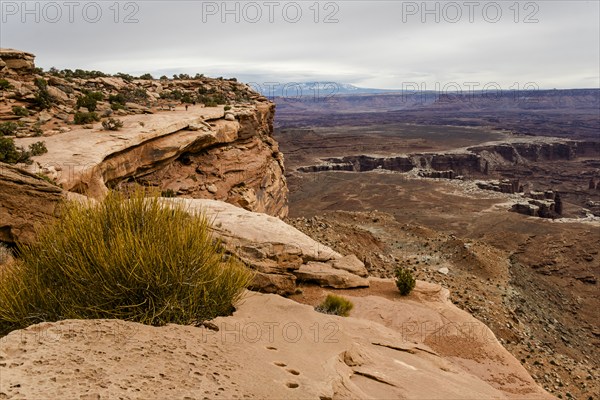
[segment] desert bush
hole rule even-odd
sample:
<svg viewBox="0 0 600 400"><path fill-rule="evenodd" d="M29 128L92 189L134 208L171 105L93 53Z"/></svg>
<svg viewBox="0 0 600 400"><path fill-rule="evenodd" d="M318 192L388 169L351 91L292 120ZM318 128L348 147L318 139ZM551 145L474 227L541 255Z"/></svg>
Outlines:
<svg viewBox="0 0 600 400"><path fill-rule="evenodd" d="M416 284L416 281L413 276L411 272L407 269L401 267L397 267L394 272L395 272L396 285L401 295L405 296L409 294L414 288Z"/></svg>
<svg viewBox="0 0 600 400"><path fill-rule="evenodd" d="M120 120L112 117L102 122L102 126L104 130L107 130L116 131L123 127L123 122Z"/></svg>
<svg viewBox="0 0 600 400"><path fill-rule="evenodd" d="M32 157L33 156L38 156L44 154L48 152L45 142L39 141L40 142L36 142L29 145L29 151Z"/></svg>
<svg viewBox="0 0 600 400"><path fill-rule="evenodd" d="M209 223L204 215L189 215L179 206L166 207L157 196L146 197L144 192L138 191L128 199L116 192L112 192L101 202L86 205L78 202L65 202L60 210L61 217L38 232L35 244L19 247L20 260L12 265L0 278L0 335L40 322L67 319L118 319L158 326L169 323L195 324L208 319L231 314L235 304L252 277L252 273L237 259L227 256L218 241L214 240Z"/></svg>
<svg viewBox="0 0 600 400"><path fill-rule="evenodd" d="M52 106L53 100L48 91L47 86L47 81L42 78L35 78L35 84L38 89L37 93L35 95L34 100L34 104L41 109L47 109Z"/></svg>
<svg viewBox="0 0 600 400"><path fill-rule="evenodd" d="M78 97L76 105L77 109L82 107L87 108L91 112L95 111L97 107L97 102L103 100L103 94L100 92L88 92L82 96Z"/></svg>
<svg viewBox="0 0 600 400"><path fill-rule="evenodd" d="M0 124L0 136L11 136L15 134L18 128L18 126L16 123L12 122L8 121L10 122L5 122Z"/></svg>
<svg viewBox="0 0 600 400"><path fill-rule="evenodd" d="M134 80L135 78L135 77L129 74L125 73L122 73L120 72L114 75L114 76L122 79L125 81L130 82Z"/></svg>
<svg viewBox="0 0 600 400"><path fill-rule="evenodd" d="M99 116L94 112L77 112L74 116L74 123L79 125L93 123L91 122L99 121Z"/></svg>
<svg viewBox="0 0 600 400"><path fill-rule="evenodd" d="M32 132L34 137L38 137L43 135L43 131L41 127L41 123L39 122L37 122L30 128Z"/></svg>
<svg viewBox="0 0 600 400"><path fill-rule="evenodd" d="M147 73L142 75L138 78L140 79L145 80L152 80L154 79L152 75L149 73Z"/></svg>
<svg viewBox="0 0 600 400"><path fill-rule="evenodd" d="M349 300L343 297L331 294L328 294L325 300L319 305L315 309L316 311L327 314L332 314L340 316L347 317L352 309L354 304Z"/></svg>
<svg viewBox="0 0 600 400"><path fill-rule="evenodd" d="M11 88L12 86L8 80L3 78L1 79L0 80L0 90L5 90Z"/></svg>
<svg viewBox="0 0 600 400"><path fill-rule="evenodd" d="M22 163L31 164L30 153L21 147L19 148L16 147L13 139L1 136L0 137L0 162L8 163L9 164Z"/></svg>
<svg viewBox="0 0 600 400"><path fill-rule="evenodd" d="M224 111L227 111L231 110L232 107L230 105L226 105L224 108Z"/></svg>
<svg viewBox="0 0 600 400"><path fill-rule="evenodd" d="M29 115L29 111L27 108L20 106L13 106L12 108L12 112L17 116L19 116L24 117Z"/></svg>

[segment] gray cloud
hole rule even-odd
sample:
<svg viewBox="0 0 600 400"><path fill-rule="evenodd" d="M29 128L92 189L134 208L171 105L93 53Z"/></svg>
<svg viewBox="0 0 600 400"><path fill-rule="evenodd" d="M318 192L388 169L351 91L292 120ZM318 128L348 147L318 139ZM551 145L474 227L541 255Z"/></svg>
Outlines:
<svg viewBox="0 0 600 400"><path fill-rule="evenodd" d="M116 9L113 2L72 2L73 22L69 21L67 2L28 2L26 7L34 12L25 15L21 1L3 1L0 45L34 52L37 56L37 64L44 67L96 69L111 72L167 74L200 72L212 76L235 76L243 80L256 82L337 81L376 88L401 88L403 83L416 82L430 89L452 82L498 83L504 88L533 82L543 88L600 87L600 54L599 1L521 1L515 9L513 1L478 1L471 22L464 1L427 2L427 10L438 9L438 13L425 14L420 2L390 1L320 1L317 8L314 1L247 2L157 1L119 2ZM273 23L268 20L269 4L276 4ZM224 3L229 10L236 10L240 22L235 22L236 12L222 15ZM303 12L297 23L291 23L297 7ZM124 23L125 17L133 11L136 23ZM257 9L261 10L263 19L251 24ZM97 8L103 12L98 22L92 23ZM337 22L325 23L324 19L329 13ZM496 7L503 13L494 24ZM528 15L538 23L524 23ZM205 14L214 7L218 10L215 15ZM59 18L54 11L58 8L63 13ZM462 18L456 17L456 9L462 12ZM317 23L315 12L319 8Z"/></svg>

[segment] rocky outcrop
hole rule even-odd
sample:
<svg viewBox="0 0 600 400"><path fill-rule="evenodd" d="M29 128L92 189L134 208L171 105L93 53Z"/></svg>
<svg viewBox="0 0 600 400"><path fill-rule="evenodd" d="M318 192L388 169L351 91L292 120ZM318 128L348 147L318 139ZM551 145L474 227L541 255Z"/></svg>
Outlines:
<svg viewBox="0 0 600 400"><path fill-rule="evenodd" d="M352 255L344 257L327 246L315 241L298 230L279 219L262 213L250 212L220 201L196 199L165 199L166 204L181 204L188 212L203 213L212 221L214 232L228 250L239 257L246 264L257 272L251 288L264 292L286 295L293 294L296 289L296 282L312 282L323 286L343 289L369 286L366 269L363 263Z"/></svg>
<svg viewBox="0 0 600 400"><path fill-rule="evenodd" d="M571 160L577 157L591 156L596 157L600 155L600 141L583 141L561 140L551 139L549 143L542 140L537 139L524 142L513 142L483 145L449 153L419 153L389 157L380 157L363 155L324 159L322 164L297 168L299 172L316 172L340 170L359 172L371 171L377 169L382 169L400 172L407 172L417 168L431 173L431 177L453 177L461 175L487 175L497 168L507 165L524 164L530 162L561 160Z"/></svg>
<svg viewBox="0 0 600 400"><path fill-rule="evenodd" d="M41 178L35 175L6 164L0 162L0 242L11 243L19 242L27 243L35 239L35 228L47 220L54 217L59 203L66 198L66 193L59 188L50 184Z"/></svg>
<svg viewBox="0 0 600 400"><path fill-rule="evenodd" d="M150 115L126 116L122 118L123 128L114 134L102 130L99 124L90 129L82 128L45 138L48 153L34 158L36 162L31 168L47 175L63 188L95 198L102 198L110 187L124 187L134 184L143 184L155 187L169 195L223 200L247 209L281 217L287 216L287 187L284 175L283 157L271 135L274 108L271 103L259 103L235 107L227 113L234 116L234 120L225 120L224 107L210 107L193 106L186 110ZM18 145L27 146L40 138L16 139Z"/></svg>
<svg viewBox="0 0 600 400"><path fill-rule="evenodd" d="M6 74L29 73L33 71L35 67L34 61L35 57L33 54L17 50L5 48L0 48L0 73Z"/></svg>
<svg viewBox="0 0 600 400"><path fill-rule="evenodd" d="M410 298L350 297L356 306L350 317L345 318L318 313L313 308L278 296L247 293L232 316L218 318L201 327L173 325L154 327L116 320L72 320L41 324L11 333L0 342L0 396L8 398L213 398L359 399L391 398L412 399L434 398L467 399L551 399L550 395L536 385L521 365L499 343L487 327L443 298L445 290L438 286L419 283Z"/></svg>
<svg viewBox="0 0 600 400"><path fill-rule="evenodd" d="M486 190L496 191L497 192L511 194L523 192L524 188L520 183L519 179L501 179L503 180L479 181L475 182L477 186L481 189Z"/></svg>

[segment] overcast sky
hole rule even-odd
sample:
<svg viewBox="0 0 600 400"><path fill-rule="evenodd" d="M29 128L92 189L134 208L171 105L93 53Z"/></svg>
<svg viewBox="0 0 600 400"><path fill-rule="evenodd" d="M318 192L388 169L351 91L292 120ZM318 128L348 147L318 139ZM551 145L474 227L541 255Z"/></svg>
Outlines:
<svg viewBox="0 0 600 400"><path fill-rule="evenodd" d="M136 74L149 72L156 76L178 73L203 73L209 76L237 77L245 82L297 82L336 81L364 87L398 89L410 84L423 85L427 90L457 82L461 87L481 87L495 83L503 89L516 88L532 83L541 88L580 88L600 87L600 1L450 1L428 2L424 8L421 1L259 1L255 2L165 1L95 1L28 2L24 9L21 1L1 1L0 45L32 52L37 56L36 64L46 69L50 67L94 69L112 73L121 72Z"/></svg>

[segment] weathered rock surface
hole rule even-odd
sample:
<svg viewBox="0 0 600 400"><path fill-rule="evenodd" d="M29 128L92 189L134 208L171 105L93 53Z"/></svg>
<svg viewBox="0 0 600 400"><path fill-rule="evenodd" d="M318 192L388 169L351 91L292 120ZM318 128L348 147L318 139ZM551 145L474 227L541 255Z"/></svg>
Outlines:
<svg viewBox="0 0 600 400"><path fill-rule="evenodd" d="M27 329L13 332L0 341L0 395L4 398L237 398L272 398L371 399L392 398L413 399L436 398L485 399L548 399L553 398L536 385L520 365L497 341L484 325L439 296L441 287L419 284L409 300L387 300L379 297L353 298L356 308L351 317L345 318L317 313L310 307L277 296L248 293L233 316L214 319L210 328L173 325L158 328L115 320L73 320L35 325ZM442 330L405 331L403 320L412 325L441 324ZM483 335L466 336L469 332L452 329L466 326Z"/></svg>
<svg viewBox="0 0 600 400"><path fill-rule="evenodd" d="M18 50L6 48L0 48L0 72L5 73L14 73L31 72L35 67L34 61L35 57L33 54Z"/></svg>
<svg viewBox="0 0 600 400"><path fill-rule="evenodd" d="M235 254L258 274L252 286L254 289L269 293L292 294L296 288L296 281L307 281L334 288L349 288L369 286L368 280L364 278L367 274L363 264L354 256L343 256L330 248L312 239L293 227L274 217L261 213L250 212L230 204L218 201L201 199L165 199L164 202L179 203L190 212L203 213L212 221L214 231L229 251Z"/></svg>
<svg viewBox="0 0 600 400"><path fill-rule="evenodd" d="M198 198L209 198L227 201L246 209L283 217L287 215L287 187L284 175L283 157L279 151L277 144L271 137L273 106L267 102L236 109L238 119L234 121L225 121L223 107L208 108L193 106L187 111L177 111L152 115L123 116L124 127L117 132L110 133L103 130L97 125L91 130L80 128L44 139L49 152L33 159L37 162L31 168L36 169L38 162L44 170L57 171L49 176L66 190L85 194L94 198L102 198L109 188L136 182L158 187L175 195ZM18 145L27 146L40 138L24 138L15 140ZM201 128L189 130L189 126Z"/></svg>
<svg viewBox="0 0 600 400"><path fill-rule="evenodd" d="M302 265L296 273L295 273L299 281L316 283L323 286L341 289L355 287L365 287L369 286L368 280L359 276L344 270L339 270L335 268L330 264L315 262L309 262L309 263Z"/></svg>
<svg viewBox="0 0 600 400"><path fill-rule="evenodd" d="M8 86L0 91L0 123L7 121L19 122L16 131L16 145L25 146L43 140L50 152L36 159L31 171L47 174L66 190L101 198L109 188L140 184L151 185L171 196L220 199L248 209L282 217L287 215L287 186L284 174L283 156L273 138L274 104L235 79L210 78L199 75L193 78L187 76L180 79L136 79L130 76L109 76L97 71L68 70L43 72L34 68L33 54L4 48L0 53ZM73 124L76 112L95 112L98 118L118 117L125 126L117 131L104 131L100 122L82 125ZM85 102L85 107L78 101L91 92L99 99L93 103ZM42 105L36 99L40 96L46 99Z"/></svg>
<svg viewBox="0 0 600 400"><path fill-rule="evenodd" d="M34 239L36 225L43 224L46 219L54 217L58 203L66 197L66 193L59 188L50 184L37 176L10 165L0 163L0 242L13 243L18 240L22 242L29 242Z"/></svg>

